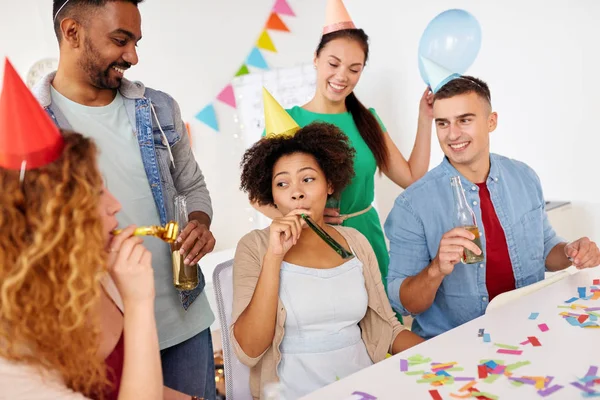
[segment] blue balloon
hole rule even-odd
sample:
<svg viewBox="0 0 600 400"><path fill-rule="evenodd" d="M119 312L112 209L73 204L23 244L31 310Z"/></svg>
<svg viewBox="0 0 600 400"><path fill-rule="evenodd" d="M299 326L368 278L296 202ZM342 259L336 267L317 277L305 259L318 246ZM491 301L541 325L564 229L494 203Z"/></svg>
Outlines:
<svg viewBox="0 0 600 400"><path fill-rule="evenodd" d="M453 73L464 74L476 59L481 46L481 27L475 17L465 10L453 9L443 12L434 18L427 26L421 38L418 51L419 57L418 61L420 73L423 80L428 84L428 79L422 62L421 57L427 58L444 67Z"/></svg>

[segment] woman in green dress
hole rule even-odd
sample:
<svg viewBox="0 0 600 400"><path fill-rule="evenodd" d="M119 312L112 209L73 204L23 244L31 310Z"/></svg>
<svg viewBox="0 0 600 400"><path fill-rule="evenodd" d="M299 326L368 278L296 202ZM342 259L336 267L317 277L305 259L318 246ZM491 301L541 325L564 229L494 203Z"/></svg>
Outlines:
<svg viewBox="0 0 600 400"><path fill-rule="evenodd" d="M325 223L340 224L358 229L369 241L377 257L384 286L387 290L387 276L389 256L378 213L371 205L374 200L375 175L377 168L397 185L405 188L423 176L428 170L430 155L432 124L432 95L428 89L424 92L420 102L417 134L412 153L407 162L394 143L374 109L367 109L357 98L353 92L368 58L368 37L363 30L353 28L353 23L349 29L334 30L326 28L315 54L314 63L317 73L316 91L313 99L303 106L286 110L301 127L316 121L334 124L347 135L356 152L354 163L355 177L342 193L335 206L326 209ZM281 216L278 210L256 207L271 219ZM335 24L339 27L348 27L343 24Z"/></svg>

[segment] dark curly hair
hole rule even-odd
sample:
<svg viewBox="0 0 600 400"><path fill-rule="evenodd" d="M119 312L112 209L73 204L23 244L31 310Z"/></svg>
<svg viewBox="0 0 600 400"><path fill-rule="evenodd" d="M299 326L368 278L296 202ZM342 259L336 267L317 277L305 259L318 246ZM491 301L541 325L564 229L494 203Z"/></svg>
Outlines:
<svg viewBox="0 0 600 400"><path fill-rule="evenodd" d="M261 205L273 205L272 184L273 168L276 162L283 156L298 153L313 155L333 189L332 197L337 198L341 192L350 182L354 175L354 160L355 150L351 147L347 136L338 128L334 125L326 123L312 123L299 130L293 137L287 136L263 138L246 151L240 164L242 171L240 189L247 193L251 202L255 202Z"/></svg>

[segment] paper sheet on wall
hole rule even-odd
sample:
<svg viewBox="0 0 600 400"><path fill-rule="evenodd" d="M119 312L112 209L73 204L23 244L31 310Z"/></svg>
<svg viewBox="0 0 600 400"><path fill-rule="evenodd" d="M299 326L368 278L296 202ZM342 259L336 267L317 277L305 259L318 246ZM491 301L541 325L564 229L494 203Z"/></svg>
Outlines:
<svg viewBox="0 0 600 400"><path fill-rule="evenodd" d="M262 72L256 72L234 78L232 82L234 90L240 124L241 132L247 149L260 139L264 130L264 113L262 97L262 88L265 87L285 109L303 105L314 96L316 84L316 73L311 62L293 67L274 69ZM270 225L270 220L257 212L255 223L256 228L262 228Z"/></svg>

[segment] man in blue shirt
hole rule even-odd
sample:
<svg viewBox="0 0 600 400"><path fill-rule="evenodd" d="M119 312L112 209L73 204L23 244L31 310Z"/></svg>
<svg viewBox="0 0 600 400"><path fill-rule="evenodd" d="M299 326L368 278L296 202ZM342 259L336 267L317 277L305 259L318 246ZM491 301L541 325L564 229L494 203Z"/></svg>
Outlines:
<svg viewBox="0 0 600 400"><path fill-rule="evenodd" d="M588 268L600 265L600 253L595 243L584 237L568 245L556 235L547 218L541 185L538 177L533 170L523 163L490 153L488 136L497 126L497 114L492 112L490 91L486 83L473 77L463 76L450 81L435 94L433 109L438 139L446 157L441 164L411 186L398 197L385 225L385 231L391 245L388 278L388 291L392 307L401 313L414 315L413 332L425 338L431 338L482 315L492 297L505 291L529 285L544 279L544 271L559 271L573 264L578 268ZM481 251L472 241L474 235L462 228L456 228L453 215L454 201L450 181L453 176L460 177L467 201L475 213L485 259L482 263L466 265L460 262L465 248L481 255Z"/></svg>

